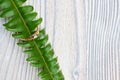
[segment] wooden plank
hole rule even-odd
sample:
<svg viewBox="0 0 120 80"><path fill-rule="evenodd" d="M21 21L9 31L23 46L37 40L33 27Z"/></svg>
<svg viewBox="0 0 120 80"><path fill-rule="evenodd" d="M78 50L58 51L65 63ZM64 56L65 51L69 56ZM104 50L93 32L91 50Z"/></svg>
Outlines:
<svg viewBox="0 0 120 80"><path fill-rule="evenodd" d="M43 22L40 27L42 28L45 27L47 32L49 36L49 42L51 42L56 54L55 56L58 56L59 63L60 65L66 80L120 80L120 26L120 9L119 4L120 6L120 1L118 0L52 0L54 1L48 0L28 0L26 4L30 4L34 6L36 11L38 12L38 17L43 17ZM4 19L0 19L0 71L0 80L40 80L37 76L38 70L34 68L31 67L25 59L26 59L27 55L23 54L23 49L17 46L16 44L18 41L12 38L10 32L6 31L2 25L3 24L5 20Z"/></svg>
<svg viewBox="0 0 120 80"><path fill-rule="evenodd" d="M87 80L120 80L120 55L119 57L120 51L120 23L120 13L119 11L120 7L118 6L120 1L118 0L85 0L85 4L86 22L86 26L87 48Z"/></svg>

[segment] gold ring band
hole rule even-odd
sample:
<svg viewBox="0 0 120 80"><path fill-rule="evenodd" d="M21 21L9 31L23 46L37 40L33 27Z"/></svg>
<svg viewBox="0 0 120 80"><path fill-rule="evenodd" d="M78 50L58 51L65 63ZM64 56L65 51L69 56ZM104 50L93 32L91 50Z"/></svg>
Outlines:
<svg viewBox="0 0 120 80"><path fill-rule="evenodd" d="M34 34L27 38L22 38L19 40L24 41L28 41L33 40L37 38L39 34L39 28L37 26L37 29Z"/></svg>

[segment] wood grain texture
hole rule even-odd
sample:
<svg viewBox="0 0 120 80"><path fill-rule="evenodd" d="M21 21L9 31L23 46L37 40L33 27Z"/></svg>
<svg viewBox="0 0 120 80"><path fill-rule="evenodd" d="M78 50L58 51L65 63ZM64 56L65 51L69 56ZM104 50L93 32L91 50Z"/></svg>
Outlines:
<svg viewBox="0 0 120 80"><path fill-rule="evenodd" d="M87 44L87 79L90 80L120 80L120 9L119 4L120 6L120 0L85 0L86 10L85 8L86 16L86 26Z"/></svg>
<svg viewBox="0 0 120 80"><path fill-rule="evenodd" d="M53 47L55 51L55 56L58 56L58 60L64 75L65 75L65 80L120 80L120 0L28 0L26 4L30 4L34 6L36 12L37 10L38 14L38 17L42 17L43 18L43 22L40 27L42 28L45 27L47 32L49 36L49 42L51 42ZM6 22L6 20L2 19L0 19L0 80L40 80L37 76L38 70L30 66L29 64L26 60L27 55L23 54L23 49L17 46L16 43L19 42L11 37L11 33L5 30L2 24Z"/></svg>

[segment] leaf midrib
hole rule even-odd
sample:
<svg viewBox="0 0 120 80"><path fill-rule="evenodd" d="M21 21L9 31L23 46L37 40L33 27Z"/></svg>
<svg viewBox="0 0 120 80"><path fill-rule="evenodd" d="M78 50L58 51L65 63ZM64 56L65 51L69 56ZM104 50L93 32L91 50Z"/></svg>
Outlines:
<svg viewBox="0 0 120 80"><path fill-rule="evenodd" d="M25 21L22 16L15 3L13 0L10 0L13 5L13 6L17 12L24 25L27 30L29 34L30 37L31 33L28 27L27 26Z"/></svg>
<svg viewBox="0 0 120 80"><path fill-rule="evenodd" d="M10 0L18 14L23 23L29 34L30 37L31 33L27 25L26 24L26 23L20 12L17 7L14 1L12 0ZM35 45L35 46L39 53L45 65L45 66L49 73L52 80L54 79L50 71L44 58L42 55L41 51L39 50L39 46L38 48L36 41L35 43L35 40L32 40Z"/></svg>

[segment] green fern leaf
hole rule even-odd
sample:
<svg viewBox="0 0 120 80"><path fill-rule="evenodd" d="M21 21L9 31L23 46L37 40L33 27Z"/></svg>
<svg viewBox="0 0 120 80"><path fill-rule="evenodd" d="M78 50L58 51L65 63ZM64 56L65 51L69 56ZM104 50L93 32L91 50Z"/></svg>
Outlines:
<svg viewBox="0 0 120 80"><path fill-rule="evenodd" d="M38 72L38 76L40 76L42 80L64 80L64 77L61 71L60 70L59 64L57 62L57 58L58 57L54 58L54 50L52 48L50 43L48 43L48 36L45 32L45 29L41 29L39 32L39 36L36 39L28 41L21 41L17 43L18 45L18 46L26 48L26 51L25 49L24 53L29 55L29 57L25 60L29 61L31 66L36 67L41 69L39 73ZM8 31L13 32L12 36L17 39L26 38L27 38L32 35L35 31L35 30L42 21L42 18L40 18L36 20L35 19L37 15L37 13L35 12L33 12L33 7L29 5L25 6L23 6L26 0L0 0L0 10L1 8L0 17L3 18L9 18L9 21L3 25L5 26L5 27Z"/></svg>

